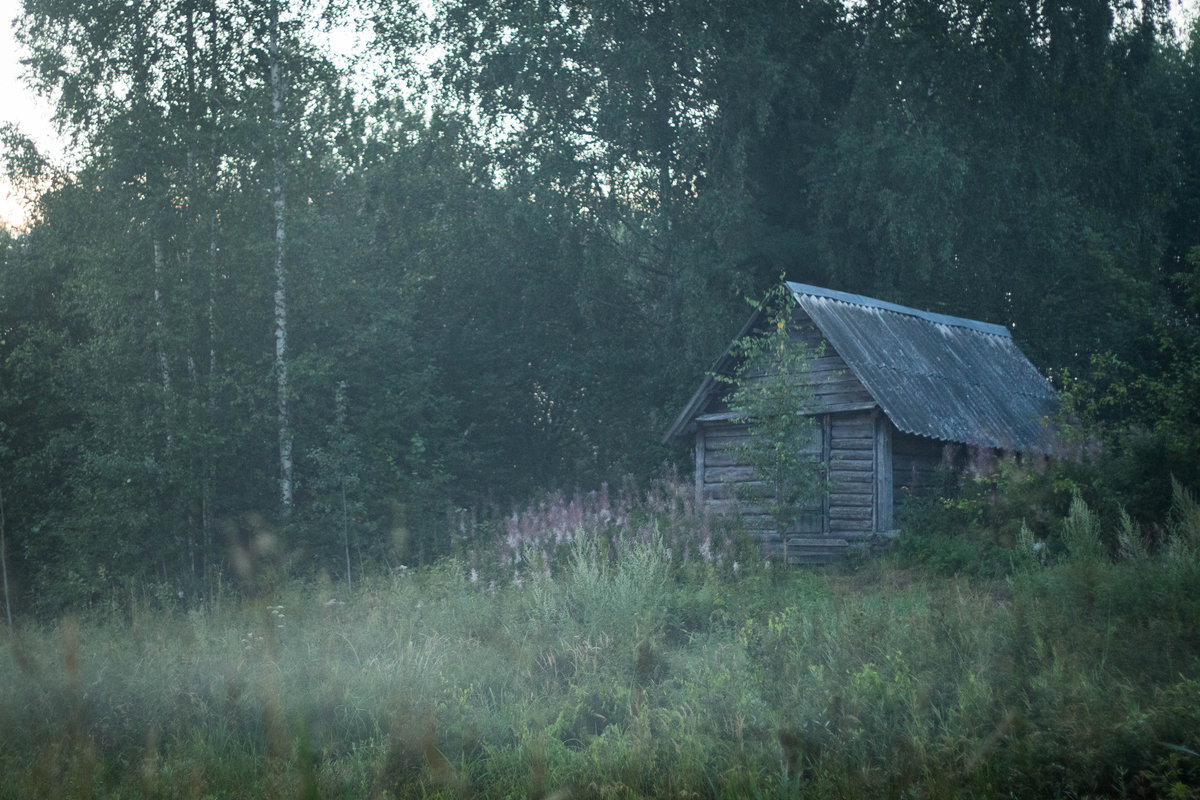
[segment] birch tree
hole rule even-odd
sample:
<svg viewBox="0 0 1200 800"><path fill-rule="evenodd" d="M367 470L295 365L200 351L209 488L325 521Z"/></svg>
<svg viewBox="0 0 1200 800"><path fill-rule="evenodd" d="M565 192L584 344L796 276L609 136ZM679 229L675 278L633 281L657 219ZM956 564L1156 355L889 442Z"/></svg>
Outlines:
<svg viewBox="0 0 1200 800"><path fill-rule="evenodd" d="M283 515L290 514L294 505L293 490L292 428L288 399L289 392L287 340L287 299L285 269L286 245L286 201L285 188L286 170L282 139L284 100L284 84L283 67L280 54L279 21L280 8L277 0L268 0L268 47L271 100L270 126L272 177L271 193L274 224L274 331L275 351L274 360L278 421L280 506Z"/></svg>

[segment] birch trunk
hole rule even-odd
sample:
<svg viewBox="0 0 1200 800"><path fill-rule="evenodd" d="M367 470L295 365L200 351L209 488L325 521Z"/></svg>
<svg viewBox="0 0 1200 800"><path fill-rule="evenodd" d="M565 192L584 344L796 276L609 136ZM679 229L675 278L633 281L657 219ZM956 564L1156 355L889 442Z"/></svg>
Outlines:
<svg viewBox="0 0 1200 800"><path fill-rule="evenodd" d="M11 633L13 628L13 624L8 582L6 552L5 519L4 514L3 495L0 491L0 573L3 577L3 588L5 603L8 627Z"/></svg>
<svg viewBox="0 0 1200 800"><path fill-rule="evenodd" d="M272 98L271 127L273 182L272 192L275 226L275 252L274 269L275 283L274 306L275 336L275 362L278 420L281 512L286 516L293 509L292 460L292 438L288 405L287 316L285 273L285 255L286 233L285 219L286 205L284 190L285 171L282 147L283 84L279 52L279 4L273 0L269 3L269 49Z"/></svg>
<svg viewBox="0 0 1200 800"><path fill-rule="evenodd" d="M162 294L162 275L164 270L165 260L163 248L160 240L157 235L152 239L154 278L153 298L155 318L154 322L155 330L156 352L164 398L164 405L169 411L171 388L171 376L164 338L164 314Z"/></svg>
<svg viewBox="0 0 1200 800"><path fill-rule="evenodd" d="M210 433L215 433L217 414L216 384L217 380L217 317L218 253L217 192L220 161L217 140L217 104L214 98L218 96L221 76L216 47L210 44L208 60L209 71L206 84L205 118L209 127L208 156L209 161L206 194L208 221L208 285L207 308L208 366L206 390L206 424ZM204 574L208 575L208 557L213 551L215 464L212 441L205 445L202 496L202 526L204 534ZM211 1L208 6L209 35L211 44L220 40L216 3Z"/></svg>

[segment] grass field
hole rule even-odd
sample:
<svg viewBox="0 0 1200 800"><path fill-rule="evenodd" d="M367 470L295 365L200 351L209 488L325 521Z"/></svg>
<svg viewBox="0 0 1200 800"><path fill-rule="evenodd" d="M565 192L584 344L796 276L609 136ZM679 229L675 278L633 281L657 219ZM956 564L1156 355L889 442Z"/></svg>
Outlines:
<svg viewBox="0 0 1200 800"><path fill-rule="evenodd" d="M1026 542L1014 549L1009 577L984 581L947 577L880 558L829 571L779 570L696 519L670 492L617 509L594 499L552 502L510 519L490 549L477 545L429 569L384 572L357 581L353 592L320 580L259 586L256 596L219 592L192 607L172 607L137 593L116 594L109 607L0 635L0 798L51 797L495 797L931 797L1200 797L1200 512L1182 492L1165 542L1149 553L1124 531L1105 531L1081 502L1061 525L1061 554L1048 563Z"/></svg>

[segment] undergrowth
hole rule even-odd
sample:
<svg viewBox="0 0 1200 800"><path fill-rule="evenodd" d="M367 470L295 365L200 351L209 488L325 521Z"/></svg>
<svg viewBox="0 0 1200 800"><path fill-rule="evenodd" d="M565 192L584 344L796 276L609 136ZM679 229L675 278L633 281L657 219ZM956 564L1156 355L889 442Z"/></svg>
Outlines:
<svg viewBox="0 0 1200 800"><path fill-rule="evenodd" d="M511 517L493 543L464 529L459 556L422 570L397 569L357 580L353 594L322 580L285 584L255 599L216 595L194 608L172 610L133 596L117 614L87 614L5 633L0 665L0 798L49 797L1055 797L1199 797L1200 778L1200 510L1177 486L1174 510L1159 545L1148 548L1131 522L1111 531L1078 499L1060 522L1062 545L1050 554L1027 529L1008 550L1007 578L947 577L892 560L874 560L847 571L788 571L766 563L725 527L700 519L688 505L689 490L665 484L641 499L555 498Z"/></svg>

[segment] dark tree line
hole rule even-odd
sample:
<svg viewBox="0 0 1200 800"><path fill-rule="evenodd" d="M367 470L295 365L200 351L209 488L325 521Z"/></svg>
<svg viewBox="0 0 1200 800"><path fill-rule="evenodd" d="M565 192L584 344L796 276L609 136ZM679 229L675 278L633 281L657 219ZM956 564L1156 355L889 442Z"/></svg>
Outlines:
<svg viewBox="0 0 1200 800"><path fill-rule="evenodd" d="M69 172L46 165L13 130L4 135L10 177L45 186L29 228L0 240L0 475L9 571L20 607L32 610L103 597L132 580L199 591L241 550L276 542L283 569L352 571L363 563L428 561L451 547L453 509L503 507L541 491L649 475L677 455L657 444L663 430L747 313L742 295L757 296L779 276L1009 325L1033 360L1060 380L1090 375L1097 390L1081 405L1093 418L1122 421L1131 472L1151 453L1158 472L1196 478L1200 377L1200 71L1198 30L1172 31L1166 0L894 1L441 0L431 16L408 0L140 0L136 2L26 0L19 24L33 81L56 98L59 120L84 155ZM360 62L330 51L328 29L357 30Z"/></svg>

